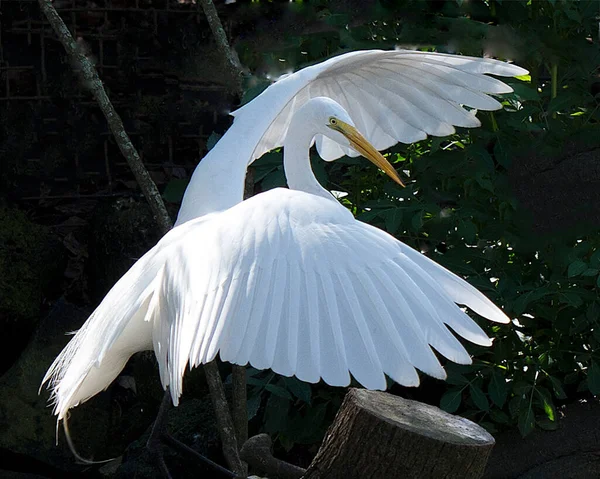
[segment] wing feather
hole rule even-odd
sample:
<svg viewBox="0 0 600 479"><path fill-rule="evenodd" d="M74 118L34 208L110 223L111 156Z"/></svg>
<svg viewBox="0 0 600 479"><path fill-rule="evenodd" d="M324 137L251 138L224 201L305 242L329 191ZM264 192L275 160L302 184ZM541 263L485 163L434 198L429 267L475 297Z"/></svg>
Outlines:
<svg viewBox="0 0 600 479"><path fill-rule="evenodd" d="M344 54L283 77L254 100L233 113L236 122L255 123L257 117L263 115L267 105L271 119L248 159L249 163L271 149L281 146L292 116L308 99L320 96L330 97L342 105L349 113L357 127L377 149L386 149L398 142L409 143L422 139L425 134L447 134L453 126L476 127L480 124L473 114L464 109L461 105L480 110L495 110L501 108L501 104L490 96L512 92L512 88L501 81L486 75L509 76L525 75L527 71L517 66L491 59L435 53L402 50L388 51L369 50ZM392 105L404 105L402 120L411 122L402 128L384 130L375 122ZM328 160L336 159L346 152L327 139L318 139L319 152ZM373 102L373 97L387 100ZM375 77L377 82L367 81ZM360 94L369 90L369 95Z"/></svg>
<svg viewBox="0 0 600 479"><path fill-rule="evenodd" d="M459 335L479 344L491 344L486 335L455 303L464 304L494 320L506 317L487 298L466 282L384 232L355 220L349 212L333 200L293 190L275 189L257 196L215 217L211 228L200 228L197 234L190 228L177 247L188 263L173 274L165 264L161 284L150 301L158 314L169 316L167 331L160 325L159 363L170 372L166 376L175 394L181 393L181 379L188 362L193 366L211 360L219 351L222 359L288 375L313 383L322 378L331 385L346 386L351 374L363 385L372 389L386 389L385 373L401 384L415 386L420 382L416 370L444 380L446 374L433 350L455 362L469 364L472 358L447 326ZM219 244L219 259L192 253ZM169 351L166 360L162 352L166 345Z"/></svg>
<svg viewBox="0 0 600 479"><path fill-rule="evenodd" d="M347 306L348 313L344 322L344 338L347 345L348 367L355 379L369 389L386 389L386 383L383 371L371 333L369 329L362 305L354 285L357 281L355 274L352 280L345 271L338 271L337 276L340 282L341 299Z"/></svg>

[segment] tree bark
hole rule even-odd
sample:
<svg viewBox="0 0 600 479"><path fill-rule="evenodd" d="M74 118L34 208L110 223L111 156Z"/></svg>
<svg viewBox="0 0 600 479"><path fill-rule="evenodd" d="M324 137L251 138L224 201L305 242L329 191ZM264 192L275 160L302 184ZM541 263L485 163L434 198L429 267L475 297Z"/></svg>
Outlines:
<svg viewBox="0 0 600 479"><path fill-rule="evenodd" d="M208 384L222 443L222 449L227 463L230 469L239 476L246 476L246 468L240 459L234 424L230 415L224 390L219 373L216 359L204 365L204 369Z"/></svg>
<svg viewBox="0 0 600 479"><path fill-rule="evenodd" d="M490 453L495 443L493 437L479 426L463 418L448 414L435 407L380 392L355 389L350 389L317 455L301 479L376 479L411 478L470 479L482 477Z"/></svg>

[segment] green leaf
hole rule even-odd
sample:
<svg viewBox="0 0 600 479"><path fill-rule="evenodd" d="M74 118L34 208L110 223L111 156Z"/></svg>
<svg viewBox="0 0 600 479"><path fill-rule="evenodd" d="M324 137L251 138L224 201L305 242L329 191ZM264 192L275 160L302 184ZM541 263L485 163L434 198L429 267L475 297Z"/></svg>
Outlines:
<svg viewBox="0 0 600 479"><path fill-rule="evenodd" d="M551 382L553 391L555 395L558 399L566 399L567 397L566 393L565 393L561 383L557 378L552 376L548 376Z"/></svg>
<svg viewBox="0 0 600 479"><path fill-rule="evenodd" d="M168 183L162 195L165 201L172 203L180 203L184 195L184 193L189 183L189 179L171 179Z"/></svg>
<svg viewBox="0 0 600 479"><path fill-rule="evenodd" d="M588 269L588 265L586 262L579 260L575 260L568 266L568 270L567 273L569 278L577 276L581 274Z"/></svg>
<svg viewBox="0 0 600 479"><path fill-rule="evenodd" d="M599 289L600 287L600 275L599 275L596 282L596 285Z"/></svg>
<svg viewBox="0 0 600 479"><path fill-rule="evenodd" d="M542 387L536 387L535 391L543 407L547 417L551 421L556 421L556 413L554 405L551 396L548 391L548 390Z"/></svg>
<svg viewBox="0 0 600 479"><path fill-rule="evenodd" d="M264 387L267 381L263 379L252 377L247 377L246 381L248 385L255 386Z"/></svg>
<svg viewBox="0 0 600 479"><path fill-rule="evenodd" d="M532 386L531 384L525 381L518 381L514 383L513 387L513 391L518 395L524 395L528 393L531 390Z"/></svg>
<svg viewBox="0 0 600 479"><path fill-rule="evenodd" d="M596 396L600 395L600 366L594 361L592 361L591 365L588 369L587 380L588 387L591 393Z"/></svg>
<svg viewBox="0 0 600 479"><path fill-rule="evenodd" d="M423 213L422 211L418 211L412 218L411 221L411 225L413 230L416 231L420 231L423 225L422 215Z"/></svg>
<svg viewBox="0 0 600 479"><path fill-rule="evenodd" d="M468 243L473 243L476 238L477 229L474 223L468 220L461 222L458 227L457 230L458 235L463 238Z"/></svg>
<svg viewBox="0 0 600 479"><path fill-rule="evenodd" d="M537 424L541 429L549 431L553 431L558 429L559 425L558 426L558 421L553 421L547 418L543 418L536 421Z"/></svg>
<svg viewBox="0 0 600 479"><path fill-rule="evenodd" d="M494 422L502 424L509 424L510 420L509 416L504 412L498 409L494 408L490 410L490 417Z"/></svg>
<svg viewBox="0 0 600 479"><path fill-rule="evenodd" d="M449 384L457 386L463 386L469 384L469 382L467 378L466 378L461 374L457 372L453 371L451 371L447 369L447 375L446 382Z"/></svg>
<svg viewBox="0 0 600 479"><path fill-rule="evenodd" d="M258 394L249 398L247 401L247 413L248 421L254 418L256 415L260 406L261 402L261 396L262 395Z"/></svg>
<svg viewBox="0 0 600 479"><path fill-rule="evenodd" d="M600 249L598 249L591 255L589 266L592 268L596 268L600 269Z"/></svg>
<svg viewBox="0 0 600 479"><path fill-rule="evenodd" d="M269 190L278 187L285 187L286 183L285 173L284 175L283 167L278 167L263 178L261 185L262 190Z"/></svg>
<svg viewBox="0 0 600 479"><path fill-rule="evenodd" d="M515 396L513 396L509 401L508 406L511 417L517 417L519 412L521 408L521 405L523 401L523 396L519 395Z"/></svg>
<svg viewBox="0 0 600 479"><path fill-rule="evenodd" d="M282 387L271 384L267 384L265 387L266 390L279 397L289 400L293 399L292 396L288 390Z"/></svg>
<svg viewBox="0 0 600 479"><path fill-rule="evenodd" d="M288 419L288 414L290 406L290 402L286 399L272 394L268 399L265 411L265 429L268 433L273 434L283 431L287 425Z"/></svg>
<svg viewBox="0 0 600 479"><path fill-rule="evenodd" d="M583 300L581 296L578 291L567 291L559 293L559 299L560 303L569 305L575 308L577 308L583 304Z"/></svg>
<svg viewBox="0 0 600 479"><path fill-rule="evenodd" d="M241 100L241 106L249 102L259 95L263 91L270 85L271 81L259 81L257 84L247 89L244 93ZM256 79L261 77L253 77L253 80L256 81Z"/></svg>
<svg viewBox="0 0 600 479"><path fill-rule="evenodd" d="M440 402L440 408L448 413L452 413L456 412L459 407L461 403L462 397L462 389L453 389L448 391L441 397Z"/></svg>
<svg viewBox="0 0 600 479"><path fill-rule="evenodd" d="M484 411L488 411L490 407L488 399L484 392L477 386L471 383L470 390L471 398L475 404L479 409Z"/></svg>
<svg viewBox="0 0 600 479"><path fill-rule="evenodd" d="M516 299L513 305L513 312L518 315L522 314L524 312L528 309L529 304L537 301L547 295L548 291L547 287L542 287L522 294Z"/></svg>
<svg viewBox="0 0 600 479"><path fill-rule="evenodd" d="M497 162L505 168L509 168L512 163L512 159L510 153L504 145L498 140L494 146L494 156Z"/></svg>
<svg viewBox="0 0 600 479"><path fill-rule="evenodd" d="M489 174L480 172L476 173L475 178L480 187L492 193L494 192L494 187Z"/></svg>
<svg viewBox="0 0 600 479"><path fill-rule="evenodd" d="M600 272L600 270L599 270L595 268L587 268L582 274L582 276L588 277L595 276Z"/></svg>
<svg viewBox="0 0 600 479"><path fill-rule="evenodd" d="M524 437L531 433L535 426L535 416L529 401L526 401L523 409L519 411L518 427L521 434Z"/></svg>
<svg viewBox="0 0 600 479"><path fill-rule="evenodd" d="M388 232L393 235L397 232L402 222L403 214L403 208L393 208L384 211L381 214L385 221L385 227Z"/></svg>
<svg viewBox="0 0 600 479"><path fill-rule="evenodd" d="M222 135L213 131L207 140L206 146L209 151L213 148L220 139Z"/></svg>
<svg viewBox="0 0 600 479"><path fill-rule="evenodd" d="M309 384L298 379L294 377L283 377L284 385L291 391L292 395L310 405L311 399L311 395L312 391Z"/></svg>
<svg viewBox="0 0 600 479"><path fill-rule="evenodd" d="M498 372L494 370L491 375L490 382L488 386L488 392L492 401L499 407L502 408L504 405L507 398L507 390L506 381L504 377Z"/></svg>
<svg viewBox="0 0 600 479"><path fill-rule="evenodd" d="M305 417L306 423L311 425L315 429L320 427L323 423L325 419L327 407L327 403L321 403L317 405L309 408Z"/></svg>
<svg viewBox="0 0 600 479"><path fill-rule="evenodd" d="M539 93L532 86L521 83L514 82L510 82L510 86L514 89L514 95L518 97L519 99L524 101L527 100L531 100L535 101L539 100Z"/></svg>

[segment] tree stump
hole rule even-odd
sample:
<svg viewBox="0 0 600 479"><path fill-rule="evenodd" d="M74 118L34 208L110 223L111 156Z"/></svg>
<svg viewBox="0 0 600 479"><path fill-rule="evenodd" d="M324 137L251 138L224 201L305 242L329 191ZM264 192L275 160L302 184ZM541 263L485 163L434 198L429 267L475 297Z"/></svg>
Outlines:
<svg viewBox="0 0 600 479"><path fill-rule="evenodd" d="M482 477L490 453L495 443L493 437L481 427L466 419L448 414L435 407L405 399L382 392L357 389L351 389L346 396L333 424L328 431L319 452L301 479L367 479L420 478L469 479Z"/></svg>

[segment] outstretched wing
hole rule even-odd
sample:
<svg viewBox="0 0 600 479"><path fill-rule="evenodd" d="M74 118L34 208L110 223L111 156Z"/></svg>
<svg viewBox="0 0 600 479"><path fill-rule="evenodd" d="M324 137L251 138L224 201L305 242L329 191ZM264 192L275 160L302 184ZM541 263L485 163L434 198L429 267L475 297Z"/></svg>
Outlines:
<svg viewBox="0 0 600 479"><path fill-rule="evenodd" d="M249 103L231 114L235 117L233 125L199 164L185 193L176 224L180 224L210 212L222 211L240 202L243 196L243 181L247 166L265 153L282 145L293 114L311 98L322 96L332 98L346 109L360 132L380 151L399 142L410 143L423 139L428 135L445 136L454 132L454 126L475 127L481 125L471 109L494 110L500 108L500 103L490 96L513 91L509 86L496 79L485 75L513 76L526 74L526 70L507 63L490 59L404 50L387 51L369 50L343 54L281 78ZM341 146L329 139L318 135L316 141L319 153L325 160L333 160L346 154L354 157L357 153Z"/></svg>
<svg viewBox="0 0 600 479"><path fill-rule="evenodd" d="M431 348L457 363L470 363L470 356L446 325L463 337L482 346L491 344L490 340L474 321L455 304L462 304L493 321L508 322L508 318L482 294L463 280L381 230L355 220L352 215L334 200L285 189L275 189L252 198L204 223L189 222L178 228L187 228L172 245L149 309L149 319L156 318L153 336L164 386L169 385L175 402L181 393L182 377L188 364L192 367L212 360L219 351L223 360L274 371L314 383L321 378L331 385L346 386L350 380L349 372L368 389L386 389L385 373L400 384L415 386L420 382L415 368L435 377L444 378L445 373Z"/></svg>
<svg viewBox="0 0 600 479"><path fill-rule="evenodd" d="M255 148L249 163L273 148L282 146L291 118L296 110L311 98L322 96L334 99L348 111L357 127L377 149L383 150L399 142L410 143L424 139L427 135L444 136L454 133L454 126L477 127L480 123L473 113L462 107L484 110L495 110L501 108L501 104L488 95L513 92L511 87L487 74L502 76L518 76L528 73L523 68L493 59L404 50L385 51L369 50L344 54L284 77L267 89L253 101L232 113L236 122L253 122L266 113L271 120ZM319 153L325 160L333 160L345 155L358 155L351 150L346 149L329 139L322 136L316 140Z"/></svg>

